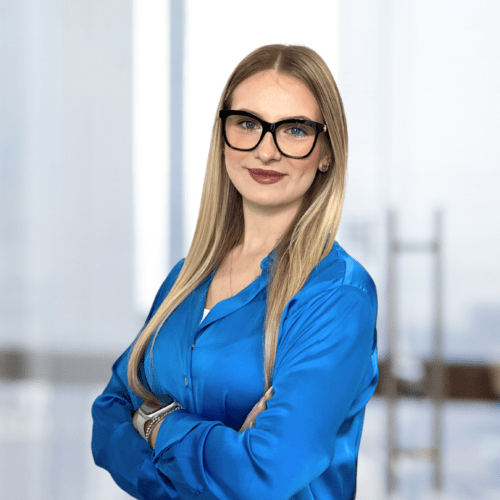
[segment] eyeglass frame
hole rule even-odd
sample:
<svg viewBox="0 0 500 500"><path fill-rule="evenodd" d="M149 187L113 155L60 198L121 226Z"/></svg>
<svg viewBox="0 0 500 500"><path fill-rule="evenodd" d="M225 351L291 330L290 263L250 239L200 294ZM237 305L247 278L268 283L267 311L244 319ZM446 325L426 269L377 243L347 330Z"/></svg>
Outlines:
<svg viewBox="0 0 500 500"><path fill-rule="evenodd" d="M304 159L311 155L317 142L320 132L327 132L327 125L310 120L298 119L291 118L273 123L268 122L260 118L249 112L236 110L219 110L219 116L222 120L222 126L225 143L232 149L246 152L255 150L262 141L267 132L270 132L273 138L276 147L283 156L294 159ZM286 154L280 149L276 137L276 129L281 125L288 123L304 124L314 128L316 135L312 146L308 154L304 156L294 156ZM239 115L248 117L257 120L262 126L262 133L260 138L255 146L249 149L236 148L230 144L227 138L225 124L228 116L233 116L235 115Z"/></svg>

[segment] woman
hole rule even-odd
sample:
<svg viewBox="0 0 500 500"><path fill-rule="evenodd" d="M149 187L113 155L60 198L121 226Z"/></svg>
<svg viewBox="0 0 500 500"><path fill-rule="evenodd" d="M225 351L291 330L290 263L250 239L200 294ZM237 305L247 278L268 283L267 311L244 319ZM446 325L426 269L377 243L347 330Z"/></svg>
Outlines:
<svg viewBox="0 0 500 500"><path fill-rule="evenodd" d="M239 63L223 91L213 132L198 221L188 256L176 265L160 288L141 334L115 364L109 385L93 405L94 425L92 447L96 463L109 471L119 486L138 499L351 499L355 495L357 458L365 407L378 381L375 326L377 305L375 287L367 272L334 241L340 219L345 184L347 156L347 130L341 99L330 71L316 52L301 46L270 45L256 50Z"/></svg>

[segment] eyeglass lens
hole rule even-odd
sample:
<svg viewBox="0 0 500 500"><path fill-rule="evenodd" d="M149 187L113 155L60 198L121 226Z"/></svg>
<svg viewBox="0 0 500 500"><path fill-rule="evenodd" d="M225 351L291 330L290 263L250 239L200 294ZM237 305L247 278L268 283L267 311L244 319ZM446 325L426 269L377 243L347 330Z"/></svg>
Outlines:
<svg viewBox="0 0 500 500"><path fill-rule="evenodd" d="M276 130L276 138L277 144L282 153L286 155L298 157L307 156L310 152L315 142L316 132L314 127L301 123L286 123L280 125ZM261 138L263 132L262 125L259 121L247 116L241 115L229 115L226 120L225 129L227 141L231 147L244 150L250 150L254 148Z"/></svg>

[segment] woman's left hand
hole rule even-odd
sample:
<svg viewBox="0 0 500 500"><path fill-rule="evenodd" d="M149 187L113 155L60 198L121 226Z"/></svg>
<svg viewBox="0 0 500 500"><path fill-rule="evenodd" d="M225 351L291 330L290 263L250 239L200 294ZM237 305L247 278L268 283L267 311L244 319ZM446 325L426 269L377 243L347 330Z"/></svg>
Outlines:
<svg viewBox="0 0 500 500"><path fill-rule="evenodd" d="M269 399L271 399L274 393L273 387L271 386L261 399L256 403L250 412L247 416L242 426L239 431L240 433L247 429L254 427L255 421L258 415L267 408L266 403Z"/></svg>

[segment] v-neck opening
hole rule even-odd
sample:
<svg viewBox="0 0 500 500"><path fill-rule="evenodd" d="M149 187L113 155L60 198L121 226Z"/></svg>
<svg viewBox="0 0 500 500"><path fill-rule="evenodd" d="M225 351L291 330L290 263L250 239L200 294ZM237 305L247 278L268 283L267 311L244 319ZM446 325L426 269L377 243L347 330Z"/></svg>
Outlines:
<svg viewBox="0 0 500 500"><path fill-rule="evenodd" d="M201 310L197 315L200 319L199 328L202 328L242 307L247 303L252 300L255 295L260 292L263 287L262 284L263 279L267 284L267 268L271 265L275 255L276 250L272 250L260 263L261 271L260 275L235 295L219 301L211 307L208 314L204 315L205 306L209 288L212 282L218 267L214 269L205 283L206 287L202 302L203 302L203 313Z"/></svg>

